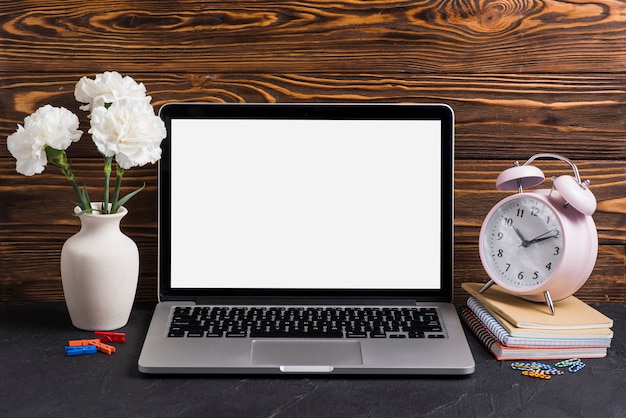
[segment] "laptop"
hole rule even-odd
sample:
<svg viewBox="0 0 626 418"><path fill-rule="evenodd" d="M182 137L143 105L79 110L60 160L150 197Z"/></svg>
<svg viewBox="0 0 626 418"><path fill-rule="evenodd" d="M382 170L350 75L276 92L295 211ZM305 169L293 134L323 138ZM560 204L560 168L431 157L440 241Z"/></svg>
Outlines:
<svg viewBox="0 0 626 418"><path fill-rule="evenodd" d="M453 159L454 113L448 105L386 104L234 104L176 103L164 105L159 112L168 129L159 166L158 300L137 365L142 373L247 374L294 374L465 375L473 373L475 364L452 300L453 282Z"/></svg>

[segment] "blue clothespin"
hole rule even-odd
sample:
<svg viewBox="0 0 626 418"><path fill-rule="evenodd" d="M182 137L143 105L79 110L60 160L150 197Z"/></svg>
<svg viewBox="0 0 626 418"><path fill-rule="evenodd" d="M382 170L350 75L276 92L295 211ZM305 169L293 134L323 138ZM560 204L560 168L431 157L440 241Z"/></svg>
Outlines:
<svg viewBox="0 0 626 418"><path fill-rule="evenodd" d="M97 353L97 347L93 345L89 345L85 346L66 346L65 349L66 355L71 356L87 354L93 354Z"/></svg>

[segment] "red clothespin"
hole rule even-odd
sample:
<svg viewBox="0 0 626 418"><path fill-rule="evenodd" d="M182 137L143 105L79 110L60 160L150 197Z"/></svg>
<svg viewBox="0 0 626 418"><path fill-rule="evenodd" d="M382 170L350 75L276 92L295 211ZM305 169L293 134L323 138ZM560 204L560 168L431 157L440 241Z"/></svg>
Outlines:
<svg viewBox="0 0 626 418"><path fill-rule="evenodd" d="M95 334L99 336L99 340L102 342L125 342L125 333L108 332L96 331Z"/></svg>

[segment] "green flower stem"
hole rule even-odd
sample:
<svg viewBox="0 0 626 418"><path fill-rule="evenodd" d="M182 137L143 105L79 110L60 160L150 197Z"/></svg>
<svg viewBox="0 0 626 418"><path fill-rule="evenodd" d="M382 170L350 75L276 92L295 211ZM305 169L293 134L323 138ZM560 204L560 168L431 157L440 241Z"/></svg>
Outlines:
<svg viewBox="0 0 626 418"><path fill-rule="evenodd" d="M109 214L109 195L110 177L112 169L112 162L113 156L105 156L104 161L104 177L105 175L104 193L103 206L101 211L105 214Z"/></svg>
<svg viewBox="0 0 626 418"><path fill-rule="evenodd" d="M48 146L45 149L46 155L49 162L60 170L63 174L70 182L76 194L79 201L78 203L83 212L91 212L91 203L85 187L82 192L76 182L70 165L67 159L67 155L65 151L52 148Z"/></svg>
<svg viewBox="0 0 626 418"><path fill-rule="evenodd" d="M111 213L117 213L121 205L119 202L120 193L121 185L123 177L125 170L117 164L116 169L116 182L112 204Z"/></svg>

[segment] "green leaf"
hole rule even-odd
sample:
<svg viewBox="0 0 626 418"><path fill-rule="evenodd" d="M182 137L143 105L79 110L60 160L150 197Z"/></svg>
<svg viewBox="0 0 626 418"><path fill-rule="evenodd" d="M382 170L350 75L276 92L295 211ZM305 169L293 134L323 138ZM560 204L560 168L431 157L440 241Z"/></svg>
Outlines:
<svg viewBox="0 0 626 418"><path fill-rule="evenodd" d="M132 192L125 196L121 199L119 201L116 208L112 208L112 213L116 213L119 208L125 204L127 202L133 197L140 192L145 188L145 182L142 187Z"/></svg>
<svg viewBox="0 0 626 418"><path fill-rule="evenodd" d="M87 186L83 184L83 188L81 191L81 196L80 198L82 203L81 208L82 206L83 210L91 212L92 211L92 207L89 195L87 190Z"/></svg>

